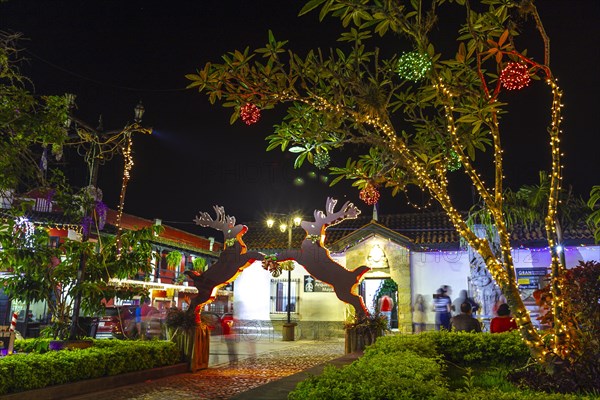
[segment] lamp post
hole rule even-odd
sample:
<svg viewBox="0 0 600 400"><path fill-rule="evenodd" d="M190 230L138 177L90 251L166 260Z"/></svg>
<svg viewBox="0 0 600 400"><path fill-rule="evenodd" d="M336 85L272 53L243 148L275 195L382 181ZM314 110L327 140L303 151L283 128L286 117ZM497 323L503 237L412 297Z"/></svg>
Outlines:
<svg viewBox="0 0 600 400"><path fill-rule="evenodd" d="M287 321L283 328L283 341L294 341L294 329L296 324L291 322L291 269L288 269L287 290L287 303L286 307L287 315ZM282 233L287 233L288 237L287 248L288 250L292 248L292 231L294 227L298 227L301 221L300 217L293 215L282 217L279 228ZM267 219L267 227L272 228L276 222L273 219Z"/></svg>
<svg viewBox="0 0 600 400"><path fill-rule="evenodd" d="M87 125L73 116L69 116L69 124L74 123L74 128L81 141L81 147L89 169L89 186L95 189L97 184L97 173L99 164L111 159L115 153L122 152L125 162L122 186L116 224L118 229L117 236L117 248L120 249L120 240L121 228L120 223L123 209L126 186L129 180L129 174L133 165L132 154L132 133L137 132L147 134L152 134L152 128L145 128L140 125L144 110L140 101L134 110L134 123L125 125L123 129L105 132L101 132L102 126L101 120L98 130L91 128ZM69 339L76 339L78 332L80 307L82 294L78 292L73 300L72 318L69 335ZM80 285L84 282L87 259L83 252L79 261L76 279L76 285ZM86 242L89 238L89 229L83 229L82 241ZM83 212L87 218L93 211L88 204ZM74 96L70 96L69 100L73 109L74 106Z"/></svg>

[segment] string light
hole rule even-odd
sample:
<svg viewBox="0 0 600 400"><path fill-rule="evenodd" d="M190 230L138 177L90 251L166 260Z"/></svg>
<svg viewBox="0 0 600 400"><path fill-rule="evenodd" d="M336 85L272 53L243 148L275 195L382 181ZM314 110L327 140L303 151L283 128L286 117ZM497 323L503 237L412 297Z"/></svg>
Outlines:
<svg viewBox="0 0 600 400"><path fill-rule="evenodd" d="M327 168L330 162L330 157L328 153L326 152L316 152L314 156L314 164L317 168L322 170L323 169Z"/></svg>
<svg viewBox="0 0 600 400"><path fill-rule="evenodd" d="M248 103L240 108L240 116L243 122L244 122L248 125L251 125L257 122L260 118L260 110L255 104Z"/></svg>
<svg viewBox="0 0 600 400"><path fill-rule="evenodd" d="M432 62L430 58L427 54L422 54L416 51L412 51L403 54L399 59L397 67L397 72L400 77L404 79L416 82L424 78L431 69L432 67Z"/></svg>
<svg viewBox="0 0 600 400"><path fill-rule="evenodd" d="M358 197L368 205L373 205L377 203L380 197L380 193L379 192L375 186L371 184L367 184L367 186L361 190Z"/></svg>
<svg viewBox="0 0 600 400"><path fill-rule="evenodd" d="M500 77L501 82L503 87L509 90L519 90L529 85L531 81L528 68L526 64L514 62L509 62L506 67L502 71Z"/></svg>

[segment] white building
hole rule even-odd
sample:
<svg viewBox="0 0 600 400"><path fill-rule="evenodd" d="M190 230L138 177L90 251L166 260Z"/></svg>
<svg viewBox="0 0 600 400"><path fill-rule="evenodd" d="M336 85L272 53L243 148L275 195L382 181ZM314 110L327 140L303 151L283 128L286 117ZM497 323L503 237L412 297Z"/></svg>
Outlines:
<svg viewBox="0 0 600 400"><path fill-rule="evenodd" d="M450 296L454 299L461 290L467 290L482 306L479 316L484 321L491 317L490 296L498 295L485 288L485 278L475 272L476 261L473 252L461 245L459 236L443 212L414 214L361 216L330 227L326 230L326 245L330 251L331 258L349 270L365 265L371 268L360 284L359 290L369 311L375 311L374 299L381 284L386 279L392 279L398 288L392 320L392 327L406 333L413 331L412 316L412 304L418 293L425 297L428 310L431 310L432 296L441 285L451 286ZM297 323L296 338L311 339L343 334L343 325L350 308L338 299L330 286L317 281L299 264L291 273L290 319ZM238 276L233 285L234 315L241 325L272 326L278 331L282 323L287 321L287 304L288 276L286 271L274 279L258 260L248 267ZM535 318L537 309L532 296L533 291L539 287L550 265L550 253L541 229L536 227L526 230L522 227L512 232L514 262L523 298ZM582 225L564 230L563 250L568 269L578 265L579 261L600 260L600 246L594 244L591 232ZM242 237L249 250L257 250L269 256L287 248L287 234L272 230L260 223L248 223L249 231ZM298 248L306 233L301 228L294 228L291 248ZM428 311L428 329L433 329L434 315ZM495 288L491 281L487 288Z"/></svg>

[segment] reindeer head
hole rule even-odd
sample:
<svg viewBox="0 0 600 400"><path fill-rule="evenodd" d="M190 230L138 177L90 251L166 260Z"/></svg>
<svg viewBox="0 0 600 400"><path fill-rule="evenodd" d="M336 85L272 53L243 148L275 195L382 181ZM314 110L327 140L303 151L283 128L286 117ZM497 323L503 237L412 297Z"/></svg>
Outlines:
<svg viewBox="0 0 600 400"><path fill-rule="evenodd" d="M220 206L213 206L216 213L217 219L215 220L206 212L201 212L194 220L195 224L205 227L211 227L223 232L226 245L233 239L237 239L241 243L241 237L247 230L247 226L240 224L236 225L236 221L235 217L225 215L224 207Z"/></svg>
<svg viewBox="0 0 600 400"><path fill-rule="evenodd" d="M329 197L328 196L326 204L326 212L324 213L318 209L314 211L315 222L303 221L301 223L302 228L307 232L308 236L324 235L325 231L328 226L334 225L339 223L346 219L351 219L355 218L360 214L360 210L355 206L351 202L347 201L338 212L333 212L338 200Z"/></svg>

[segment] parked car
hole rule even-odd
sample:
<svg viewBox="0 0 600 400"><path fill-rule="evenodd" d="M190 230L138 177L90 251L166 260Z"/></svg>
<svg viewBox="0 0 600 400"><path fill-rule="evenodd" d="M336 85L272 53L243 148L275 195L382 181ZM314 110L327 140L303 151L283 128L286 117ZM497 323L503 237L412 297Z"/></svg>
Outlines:
<svg viewBox="0 0 600 400"><path fill-rule="evenodd" d="M118 339L129 338L133 336L137 333L136 327L135 312L137 306L131 305L124 305L122 306L118 306L106 307L104 316L100 318L96 334L96 339L107 339L116 338Z"/></svg>

